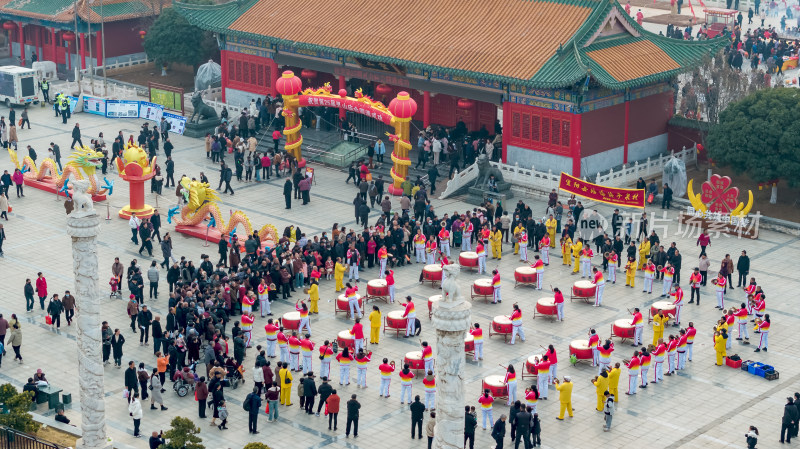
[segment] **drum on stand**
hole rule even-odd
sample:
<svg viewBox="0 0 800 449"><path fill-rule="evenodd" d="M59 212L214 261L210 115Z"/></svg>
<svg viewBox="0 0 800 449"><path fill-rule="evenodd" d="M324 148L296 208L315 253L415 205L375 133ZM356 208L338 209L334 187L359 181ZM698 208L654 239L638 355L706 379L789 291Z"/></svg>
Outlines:
<svg viewBox="0 0 800 449"><path fill-rule="evenodd" d="M529 266L525 266L516 268L514 273L515 283L515 288L519 285L536 285L537 279L537 274L536 269Z"/></svg>
<svg viewBox="0 0 800 449"><path fill-rule="evenodd" d="M627 339L633 339L635 331L632 319L619 319L612 323L611 328L611 337L619 337L623 341Z"/></svg>
<svg viewBox="0 0 800 449"><path fill-rule="evenodd" d="M542 360L543 354L534 354L527 359L525 363L525 369L521 376L523 379L528 378L537 378L537 373L534 367L535 363L535 359Z"/></svg>
<svg viewBox="0 0 800 449"><path fill-rule="evenodd" d="M575 340L570 343L569 350L570 355L575 355L578 360L593 360L593 355L588 340Z"/></svg>
<svg viewBox="0 0 800 449"><path fill-rule="evenodd" d="M487 389L488 389L490 393L495 399L499 399L508 398L508 389L507 385L504 380L504 376L496 375L492 375L484 378L482 382L482 392Z"/></svg>
<svg viewBox="0 0 800 449"><path fill-rule="evenodd" d="M441 282L442 278L442 266L435 264L424 265L422 275L423 285L425 281L431 282L431 287L437 282Z"/></svg>
<svg viewBox="0 0 800 449"><path fill-rule="evenodd" d="M349 302L345 294L341 294L336 298L335 314L342 312L349 314ZM362 314L364 314L364 298L360 294L356 293L356 297L360 308L361 308Z"/></svg>
<svg viewBox="0 0 800 449"><path fill-rule="evenodd" d="M459 263L462 268L478 268L478 253L470 251L466 251L459 254Z"/></svg>
<svg viewBox="0 0 800 449"><path fill-rule="evenodd" d="M473 355L475 350L475 344L473 335L472 335L468 333L465 337L465 354L469 355Z"/></svg>
<svg viewBox="0 0 800 449"><path fill-rule="evenodd" d="M554 297L544 297L537 300L537 302L534 313L534 319L538 316L548 316L557 317L557 309Z"/></svg>
<svg viewBox="0 0 800 449"><path fill-rule="evenodd" d="M424 371L425 367L423 356L421 351L413 351L406 354L404 358L404 364L408 364L410 369L413 370L420 371L418 370Z"/></svg>
<svg viewBox="0 0 800 449"><path fill-rule="evenodd" d="M492 280L488 278L482 278L474 281L471 293L471 299L475 299L477 297L482 297L488 300L489 297L493 297L494 289L492 284Z"/></svg>
<svg viewBox="0 0 800 449"><path fill-rule="evenodd" d="M595 296L596 292L596 285L589 281L585 280L581 280L575 282L572 288L570 299L571 301L575 299L580 299L585 302L590 303Z"/></svg>
<svg viewBox="0 0 800 449"><path fill-rule="evenodd" d="M489 336L496 335L503 335L505 341L512 332L513 325L509 317L501 315L493 318L489 332Z"/></svg>
<svg viewBox="0 0 800 449"><path fill-rule="evenodd" d="M340 348L347 347L349 348L351 354L354 356L355 342L354 336L351 334L349 330L344 330L339 332L337 338L337 342Z"/></svg>
<svg viewBox="0 0 800 449"><path fill-rule="evenodd" d="M387 302L389 298L389 288L386 279L374 279L367 282L367 300L372 299L382 299Z"/></svg>
<svg viewBox="0 0 800 449"><path fill-rule="evenodd" d="M284 314L281 321L284 329L289 330L298 330L300 322L300 313L297 311L293 311Z"/></svg>
<svg viewBox="0 0 800 449"><path fill-rule="evenodd" d="M660 309L662 311L664 316L672 315L674 317L676 314L676 306L672 302L668 301L656 301L651 305L650 312L650 317L648 318L648 322L652 322L652 319L658 312Z"/></svg>
<svg viewBox="0 0 800 449"><path fill-rule="evenodd" d="M395 330L398 336L401 331L405 332L407 326L408 318L403 317L404 310L395 310L387 313L386 317L384 319L384 330L383 328L384 334L388 328L390 330Z"/></svg>
<svg viewBox="0 0 800 449"><path fill-rule="evenodd" d="M434 304L441 300L442 296L443 295L434 295L430 297L429 296L428 302L429 320L432 319L432 309Z"/></svg>

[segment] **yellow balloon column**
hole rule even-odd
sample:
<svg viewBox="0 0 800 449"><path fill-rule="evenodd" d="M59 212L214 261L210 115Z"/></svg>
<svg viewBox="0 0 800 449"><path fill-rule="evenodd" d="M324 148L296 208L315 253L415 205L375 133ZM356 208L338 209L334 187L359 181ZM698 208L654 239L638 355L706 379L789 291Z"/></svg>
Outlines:
<svg viewBox="0 0 800 449"><path fill-rule="evenodd" d="M298 95L302 88L302 81L291 71L284 71L281 78L276 81L276 91L283 96L283 109L282 114L285 119L285 125L283 133L286 138L285 149L288 153L295 157L298 162L298 167L304 167L306 163L301 154L302 136L300 133L302 126L302 122L298 115L298 110L299 104Z"/></svg>
<svg viewBox="0 0 800 449"><path fill-rule="evenodd" d="M394 117L391 124L395 127L396 133L392 138L394 142L394 147L391 157L394 165L391 171L391 175L393 179L393 185L388 188L389 192L397 196L402 195L402 191L401 184L408 175L408 169L411 164L409 157L409 152L412 148L410 142L410 122L417 110L417 103L410 96L407 92L402 91L398 93L397 97L390 102L388 109Z"/></svg>

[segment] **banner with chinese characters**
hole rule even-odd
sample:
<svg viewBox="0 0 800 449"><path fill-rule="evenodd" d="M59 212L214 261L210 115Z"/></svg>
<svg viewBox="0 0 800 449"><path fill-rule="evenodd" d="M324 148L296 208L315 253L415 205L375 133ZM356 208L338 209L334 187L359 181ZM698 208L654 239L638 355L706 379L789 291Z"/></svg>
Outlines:
<svg viewBox="0 0 800 449"><path fill-rule="evenodd" d="M644 208L645 204L645 193L644 189L630 189L610 187L594 184L572 176L563 172L560 174L559 189L592 200L624 207L629 207Z"/></svg>
<svg viewBox="0 0 800 449"><path fill-rule="evenodd" d="M371 117L384 123L390 125L393 117L390 113L375 108L363 102L351 98L326 95L321 95L305 94L299 96L299 105L303 107L311 107L320 106L336 108L342 108L348 111Z"/></svg>

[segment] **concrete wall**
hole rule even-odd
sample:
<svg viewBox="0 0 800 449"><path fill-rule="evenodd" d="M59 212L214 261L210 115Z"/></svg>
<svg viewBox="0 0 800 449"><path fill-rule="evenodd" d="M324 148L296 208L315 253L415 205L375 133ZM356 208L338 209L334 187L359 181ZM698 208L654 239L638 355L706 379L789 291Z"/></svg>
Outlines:
<svg viewBox="0 0 800 449"><path fill-rule="evenodd" d="M506 163L511 165L518 164L523 168L529 168L533 167L537 170L541 171L545 171L549 169L554 173L566 172L571 174L572 168L572 159L568 157L532 150L511 145L507 145L507 159Z"/></svg>
<svg viewBox="0 0 800 449"><path fill-rule="evenodd" d="M235 89L229 88L225 88L225 103L230 105L243 107L250 104L251 99L257 99L260 95Z"/></svg>
<svg viewBox="0 0 800 449"><path fill-rule="evenodd" d="M582 158L581 165L581 176L593 176L600 172L608 171L609 169L621 166L625 149L621 146L601 153ZM667 150L667 144L668 134L663 134L631 143L629 143L629 164L638 161L642 161L663 153Z"/></svg>
<svg viewBox="0 0 800 449"><path fill-rule="evenodd" d="M632 162L646 159L665 152L667 149L668 134L664 133L653 137L635 142L629 144L629 161Z"/></svg>

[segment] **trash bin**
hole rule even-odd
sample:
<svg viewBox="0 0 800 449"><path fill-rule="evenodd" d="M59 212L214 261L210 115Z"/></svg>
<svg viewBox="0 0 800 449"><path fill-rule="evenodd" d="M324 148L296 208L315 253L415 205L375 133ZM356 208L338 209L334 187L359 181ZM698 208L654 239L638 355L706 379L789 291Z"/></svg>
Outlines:
<svg viewBox="0 0 800 449"><path fill-rule="evenodd" d="M70 393L66 393L62 394L62 400L63 404L71 404L72 400L71 395Z"/></svg>
<svg viewBox="0 0 800 449"><path fill-rule="evenodd" d="M59 395L58 393L54 393L56 394L52 394L49 396L48 405L48 409L53 409L60 404Z"/></svg>

